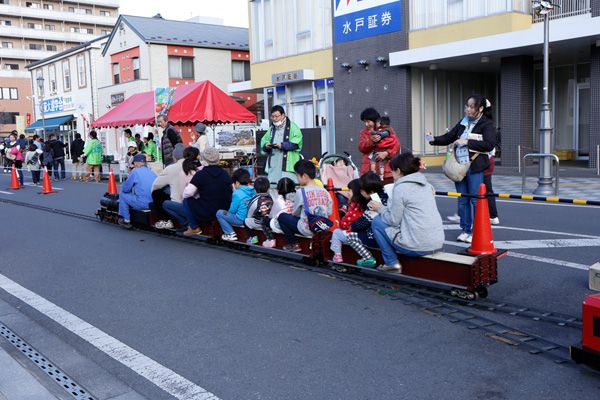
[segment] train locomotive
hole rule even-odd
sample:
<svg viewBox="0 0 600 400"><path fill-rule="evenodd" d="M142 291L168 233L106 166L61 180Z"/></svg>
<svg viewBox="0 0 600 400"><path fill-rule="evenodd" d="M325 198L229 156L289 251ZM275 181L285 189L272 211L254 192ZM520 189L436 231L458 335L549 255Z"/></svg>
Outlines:
<svg viewBox="0 0 600 400"><path fill-rule="evenodd" d="M480 297L485 298L488 293L488 287L498 281L497 262L499 258L505 255L507 251L498 251L493 254L474 255L466 252L458 253L436 252L430 255L419 257L408 257L398 253L399 260L403 267L402 274L381 272L376 269L357 265L358 254L349 246L343 245L342 253L344 262L333 262L333 252L329 249L332 232L322 232L309 236L297 236L302 250L298 253L291 253L283 250L283 245L287 242L284 235L275 233L276 246L268 249L259 244L247 244L248 235L242 226L233 226L238 238L238 241L225 241L220 238L223 233L217 220L207 223L201 223L202 234L191 237L181 236L224 246L231 246L237 249L254 253L262 253L303 262L308 265L317 266L348 274L357 273L398 282L418 285L447 291L452 295L463 299L474 300ZM98 219L114 224L118 224L118 194L106 193L100 201L100 208L95 212ZM150 210L139 210L131 209L131 222L135 228L163 233L169 235L179 235L174 229L157 229L153 227L155 222ZM379 264L383 263L380 251L376 248L369 248ZM260 229L255 229L261 243L266 239Z"/></svg>

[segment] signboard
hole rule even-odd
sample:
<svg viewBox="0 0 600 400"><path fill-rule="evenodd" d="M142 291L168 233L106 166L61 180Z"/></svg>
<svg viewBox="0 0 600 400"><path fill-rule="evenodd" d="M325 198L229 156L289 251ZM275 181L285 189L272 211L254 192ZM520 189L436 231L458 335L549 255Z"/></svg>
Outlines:
<svg viewBox="0 0 600 400"><path fill-rule="evenodd" d="M27 113L26 116L27 119L26 122L27 125L25 126L30 126L31 124L31 117L32 117L31 113Z"/></svg>
<svg viewBox="0 0 600 400"><path fill-rule="evenodd" d="M17 116L15 117L16 121L16 129L20 135L25 133L25 116Z"/></svg>
<svg viewBox="0 0 600 400"><path fill-rule="evenodd" d="M314 70L297 70L283 73L273 74L272 77L272 84L283 84L287 83L298 82L308 80L314 80Z"/></svg>
<svg viewBox="0 0 600 400"><path fill-rule="evenodd" d="M73 110L76 108L73 97L72 95L68 96L63 97L63 108L65 111L69 110Z"/></svg>
<svg viewBox="0 0 600 400"><path fill-rule="evenodd" d="M120 104L121 103L125 100L125 94L123 93L119 93L115 94L112 94L111 97L111 106L115 106Z"/></svg>
<svg viewBox="0 0 600 400"><path fill-rule="evenodd" d="M158 126L158 122L157 120L159 115L162 114L167 117L171 107L173 103L175 88L155 88L155 136L158 140L158 153L159 161L162 161L162 136L158 132L157 128Z"/></svg>
<svg viewBox="0 0 600 400"><path fill-rule="evenodd" d="M43 101L43 110L44 114L48 114L58 112L64 111L64 105L63 98L61 97L57 97L46 100Z"/></svg>
<svg viewBox="0 0 600 400"><path fill-rule="evenodd" d="M402 12L400 0L335 0L334 23L335 39L335 43L341 43L358 39L384 34L401 30L401 18Z"/></svg>

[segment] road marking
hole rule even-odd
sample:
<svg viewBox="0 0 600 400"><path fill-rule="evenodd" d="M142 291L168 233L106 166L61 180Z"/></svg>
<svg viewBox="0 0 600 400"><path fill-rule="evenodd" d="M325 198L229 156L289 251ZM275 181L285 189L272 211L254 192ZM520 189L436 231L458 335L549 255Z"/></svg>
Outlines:
<svg viewBox="0 0 600 400"><path fill-rule="evenodd" d="M15 193L10 192L0 191L0 193L5 194L12 195Z"/></svg>
<svg viewBox="0 0 600 400"><path fill-rule="evenodd" d="M515 249L528 249L551 248L589 247L600 246L600 239L542 239L540 240L529 240L507 241L495 241L494 243L495 247L508 250Z"/></svg>
<svg viewBox="0 0 600 400"><path fill-rule="evenodd" d="M0 287L9 293L58 323L111 357L134 371L169 394L179 399L186 400L220 400L217 396L179 375L170 369L149 358L97 328L42 297L0 274Z"/></svg>
<svg viewBox="0 0 600 400"><path fill-rule="evenodd" d="M504 226L493 226L491 230L499 230L499 229L520 231L527 232L540 233L560 235L567 236L572 236L586 238L596 239L600 239L600 237L598 236L589 235L573 233L541 230L525 228L510 227ZM459 230L461 229L459 224L450 223L446 223L444 226L444 230Z"/></svg>
<svg viewBox="0 0 600 400"><path fill-rule="evenodd" d="M510 256L523 259L545 263L558 265L576 269L588 271L590 267L587 265L548 258L531 255L511 252L508 252L507 255Z"/></svg>
<svg viewBox="0 0 600 400"><path fill-rule="evenodd" d="M539 201L517 200L513 200L498 198L495 200L500 202L509 203L531 205L538 205L558 207L573 207L577 208L598 209L598 206L567 203L559 203ZM454 200L456 201L457 197L437 195L435 197L439 199L443 199L442 198ZM591 199L584 199L587 200L593 200ZM442 191L437 189L435 190Z"/></svg>

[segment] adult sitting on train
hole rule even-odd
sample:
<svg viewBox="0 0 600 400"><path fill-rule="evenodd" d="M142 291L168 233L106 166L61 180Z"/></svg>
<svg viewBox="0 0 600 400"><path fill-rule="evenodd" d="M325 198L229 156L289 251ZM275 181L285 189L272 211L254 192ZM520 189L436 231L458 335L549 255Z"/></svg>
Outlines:
<svg viewBox="0 0 600 400"><path fill-rule="evenodd" d="M176 144L172 154L175 163L168 166L158 175L152 186L152 201L150 204L150 208L154 217L158 220L154 227L158 229L173 229L174 227L169 215L163 208L163 203L168 200L176 202L182 202L180 186L180 174L182 170L183 158L183 153L186 148L183 143Z"/></svg>
<svg viewBox="0 0 600 400"><path fill-rule="evenodd" d="M215 220L217 211L224 207L229 207L232 199L232 183L230 174L223 168L219 166L220 158L218 150L212 147L208 147L202 154L202 161L207 165L195 174L183 193L183 199L184 208L189 227L184 233L186 236L202 234L202 230L199 226L199 222L209 222Z"/></svg>
<svg viewBox="0 0 600 400"><path fill-rule="evenodd" d="M119 196L119 214L122 218L118 222L127 229L131 228L130 213L129 207L139 210L148 209L149 204L152 200L152 184L158 176L147 167L146 157L142 154L136 154L133 159L135 168L123 184Z"/></svg>
<svg viewBox="0 0 600 400"><path fill-rule="evenodd" d="M410 257L416 257L430 254L442 247L444 240L444 232L442 224L442 220L436 205L433 189L424 176L420 171L420 159L408 152L396 155L390 163L392 174L394 181L391 206L384 206L379 202L372 200L368 206L379 214L372 222L372 228L375 239L380 248L385 264L378 267L380 271L402 273L402 267L397 258L396 251Z"/></svg>

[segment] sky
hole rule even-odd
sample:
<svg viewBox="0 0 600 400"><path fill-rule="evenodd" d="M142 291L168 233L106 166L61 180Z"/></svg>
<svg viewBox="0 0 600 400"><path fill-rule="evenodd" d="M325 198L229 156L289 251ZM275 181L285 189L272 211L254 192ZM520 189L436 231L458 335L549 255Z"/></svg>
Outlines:
<svg viewBox="0 0 600 400"><path fill-rule="evenodd" d="M214 17L223 19L224 25L242 27L248 28L248 0L143 0L120 0L120 13L122 14L147 17L151 17L159 13L166 19L182 21L197 16L203 16Z"/></svg>

